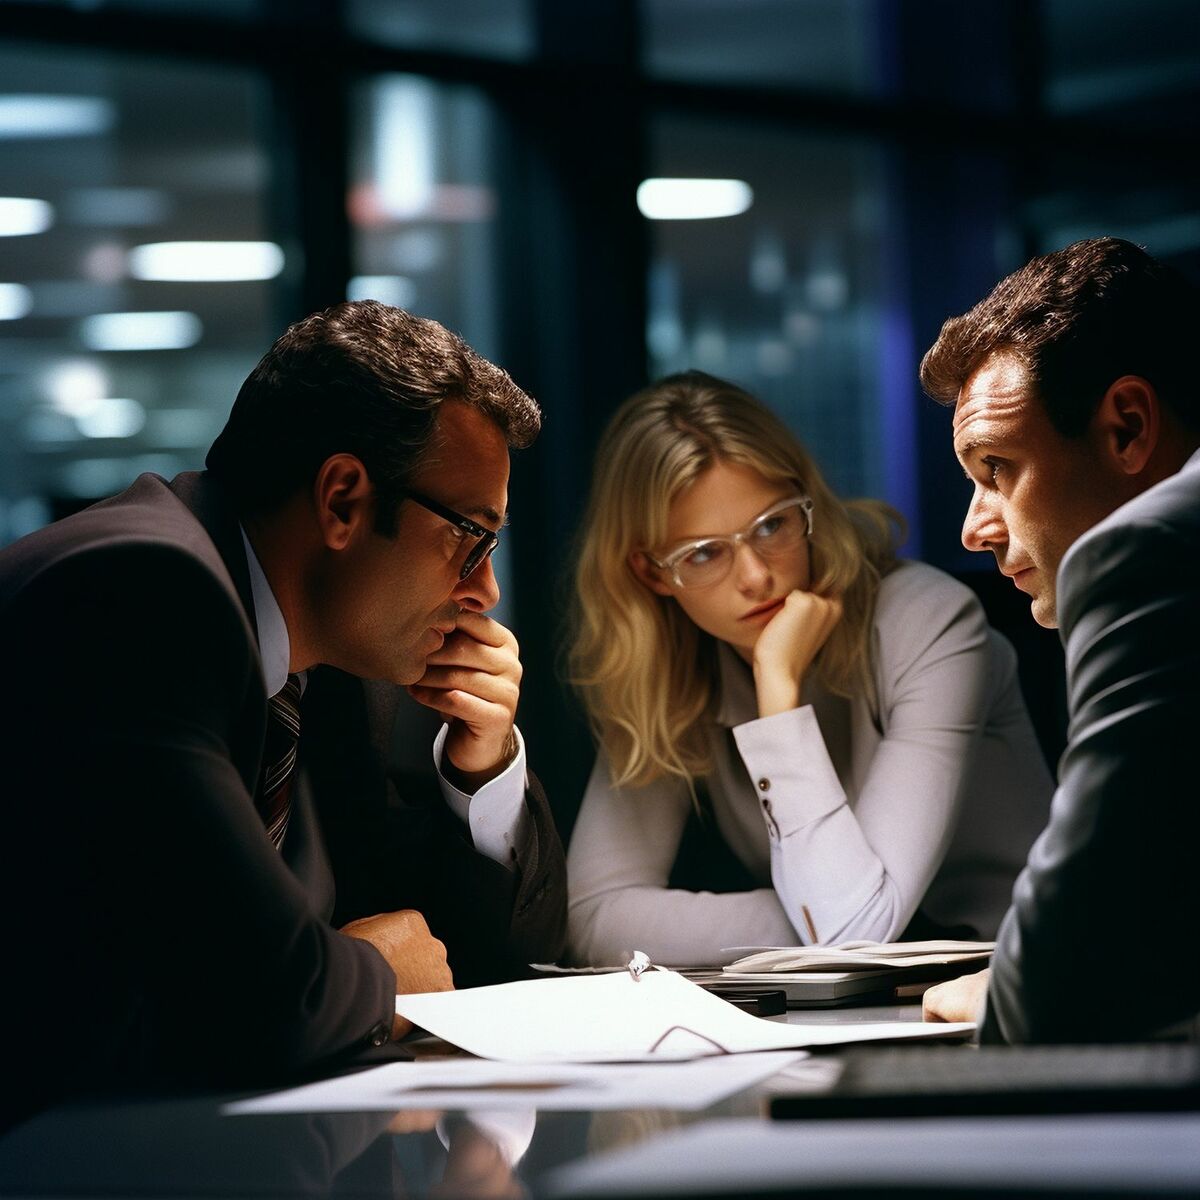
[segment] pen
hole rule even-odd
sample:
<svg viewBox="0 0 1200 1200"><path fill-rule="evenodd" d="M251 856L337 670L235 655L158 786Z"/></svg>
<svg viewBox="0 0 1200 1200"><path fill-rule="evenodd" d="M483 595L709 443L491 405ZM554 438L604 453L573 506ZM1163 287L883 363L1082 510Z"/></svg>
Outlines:
<svg viewBox="0 0 1200 1200"><path fill-rule="evenodd" d="M819 944L820 940L807 905L801 905L801 911L803 916L810 936L813 944Z"/></svg>

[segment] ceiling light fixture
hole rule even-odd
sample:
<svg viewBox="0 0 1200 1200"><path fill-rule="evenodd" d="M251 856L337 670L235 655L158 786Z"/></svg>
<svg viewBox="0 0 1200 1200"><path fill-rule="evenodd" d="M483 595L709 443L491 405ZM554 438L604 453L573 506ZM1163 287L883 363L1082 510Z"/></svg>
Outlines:
<svg viewBox="0 0 1200 1200"><path fill-rule="evenodd" d="M54 221L54 209L49 203L41 199L13 197L0 197L0 236L23 236L41 233L50 228Z"/></svg>
<svg viewBox="0 0 1200 1200"><path fill-rule="evenodd" d="M116 124L116 110L112 101L98 97L25 94L0 95L0 139L33 139L96 135L109 132Z"/></svg>
<svg viewBox="0 0 1200 1200"><path fill-rule="evenodd" d="M94 351L149 351L185 349L195 345L202 336L203 328L199 318L191 312L177 311L159 312L117 312L96 314L84 318L80 325L80 337L86 347Z"/></svg>
<svg viewBox="0 0 1200 1200"><path fill-rule="evenodd" d="M651 178L643 181L637 188L637 205L643 216L655 220L711 219L735 216L747 211L753 203L753 191L745 181L733 179L683 178Z"/></svg>
<svg viewBox="0 0 1200 1200"><path fill-rule="evenodd" d="M130 274L136 279L152 281L205 282L232 282L269 280L279 275L284 265L284 253L276 243L251 241L226 242L206 241L155 242L138 246L129 251L128 259Z"/></svg>

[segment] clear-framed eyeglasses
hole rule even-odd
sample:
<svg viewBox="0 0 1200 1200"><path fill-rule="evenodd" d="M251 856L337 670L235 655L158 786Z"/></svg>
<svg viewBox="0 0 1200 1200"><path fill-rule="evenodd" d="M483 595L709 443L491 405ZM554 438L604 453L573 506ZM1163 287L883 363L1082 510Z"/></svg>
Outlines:
<svg viewBox="0 0 1200 1200"><path fill-rule="evenodd" d="M784 558L795 551L812 532L813 503L807 495L797 495L780 501L764 511L742 529L729 535L692 540L676 547L659 559L647 552L646 558L658 568L668 573L677 589L702 588L718 584L729 574L739 545L744 543L767 563Z"/></svg>

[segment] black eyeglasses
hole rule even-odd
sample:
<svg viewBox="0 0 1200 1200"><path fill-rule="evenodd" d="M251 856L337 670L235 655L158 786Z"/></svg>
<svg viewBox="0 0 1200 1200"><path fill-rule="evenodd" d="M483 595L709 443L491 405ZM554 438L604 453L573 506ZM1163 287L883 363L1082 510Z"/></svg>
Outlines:
<svg viewBox="0 0 1200 1200"><path fill-rule="evenodd" d="M466 580L484 559L493 553L499 541L499 534L444 505L424 495L405 488L404 495L450 523L465 533L480 540L470 550L460 570L459 581Z"/></svg>

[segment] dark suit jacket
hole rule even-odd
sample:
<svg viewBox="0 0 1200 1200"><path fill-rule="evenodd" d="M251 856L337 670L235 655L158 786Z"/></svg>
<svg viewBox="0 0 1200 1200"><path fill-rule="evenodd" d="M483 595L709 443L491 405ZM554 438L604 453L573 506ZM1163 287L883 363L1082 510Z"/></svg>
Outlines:
<svg viewBox="0 0 1200 1200"><path fill-rule="evenodd" d="M0 1016L9 1114L85 1088L151 1084L255 1084L336 1062L386 1035L393 1015L394 976L374 947L337 934L329 922L403 907L418 907L445 942L459 984L497 981L560 951L565 921L564 858L543 796L531 779L529 836L513 872L478 854L427 778L411 792L389 770L389 743L399 690L319 668L311 673L302 708L302 767L282 856L270 845L252 800L260 765L267 713L244 550L236 519L207 475L181 475L171 484L147 474L122 494L0 551L0 655L10 710L0 729L7 809L0 851L0 894L8 927Z"/></svg>
<svg viewBox="0 0 1200 1200"><path fill-rule="evenodd" d="M1177 474L1122 507L1078 541L1062 562L1058 584L1059 613L1067 660L1070 727L1050 819L1015 887L1013 905L999 930L981 1041L1086 1042L1135 1040L1200 1011L1200 968L1195 948L1200 922L1200 786L1195 757L1200 738L1200 453Z"/></svg>

